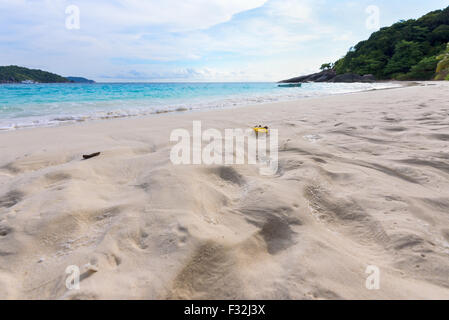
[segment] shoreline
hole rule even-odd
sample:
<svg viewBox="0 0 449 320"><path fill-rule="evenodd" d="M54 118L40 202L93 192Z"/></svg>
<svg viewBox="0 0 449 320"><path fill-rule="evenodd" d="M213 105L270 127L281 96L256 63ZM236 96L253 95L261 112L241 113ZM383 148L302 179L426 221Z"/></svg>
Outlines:
<svg viewBox="0 0 449 320"><path fill-rule="evenodd" d="M449 182L449 164L447 152L449 145L449 84L403 87L227 109L90 122L71 125L0 132L0 283L0 299L363 299L449 299L449 218L447 214ZM172 130L181 128L192 132L192 121L201 120L204 129L250 128L258 123L279 130L279 170L275 176L262 176L255 165L173 165L170 160ZM79 266L82 277L79 291L68 290L65 285L67 266ZM365 286L370 266L378 267L381 275L380 290L370 290ZM82 155L101 152L100 156L84 161Z"/></svg>
<svg viewBox="0 0 449 320"><path fill-rule="evenodd" d="M223 109L236 109L249 106L259 106L268 104L290 102L313 98L318 98L366 92L379 90L392 89L406 87L415 82L384 81L379 83L394 85L400 85L399 87L377 88L363 90L351 92L335 93L329 93L318 96L283 99L276 101L266 101L255 103L237 103L233 105L229 105L220 107L214 107L210 106L205 108L197 109L195 107L179 106L172 110L158 109L151 111L142 111L139 114L123 115L116 114L118 110L103 111L104 115L99 114L97 115L60 115L48 120L51 123L43 124L31 124L11 127L4 127L0 128L0 134L3 132L13 131L27 129L32 129L46 127L54 127L71 125L108 120L133 118L153 116L163 114L175 114L179 113L211 111ZM65 118L68 120L60 120Z"/></svg>

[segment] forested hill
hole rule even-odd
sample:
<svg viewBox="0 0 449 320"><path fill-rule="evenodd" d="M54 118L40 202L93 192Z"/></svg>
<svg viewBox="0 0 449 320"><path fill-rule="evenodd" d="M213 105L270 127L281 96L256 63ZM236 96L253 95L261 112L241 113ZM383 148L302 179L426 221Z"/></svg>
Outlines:
<svg viewBox="0 0 449 320"><path fill-rule="evenodd" d="M19 83L23 81L31 81L41 83L63 83L70 82L68 79L58 75L40 70L30 69L22 67L16 66L0 66L0 83Z"/></svg>
<svg viewBox="0 0 449 320"><path fill-rule="evenodd" d="M360 75L372 74L378 79L419 80L430 80L436 78L448 78L449 71L436 74L437 67L449 41L449 6L445 9L431 12L416 20L401 21L389 27L384 28L372 34L368 40L360 42L348 52L346 56L336 62L333 67L338 74L354 73Z"/></svg>

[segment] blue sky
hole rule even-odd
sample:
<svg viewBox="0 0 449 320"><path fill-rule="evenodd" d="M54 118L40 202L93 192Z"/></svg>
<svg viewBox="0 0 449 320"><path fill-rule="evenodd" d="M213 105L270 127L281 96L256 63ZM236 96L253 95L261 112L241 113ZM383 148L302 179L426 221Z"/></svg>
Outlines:
<svg viewBox="0 0 449 320"><path fill-rule="evenodd" d="M447 0L369 0L201 0L0 0L0 65L18 65L46 70L64 75L82 76L101 81L275 81L316 71L322 63L336 60L345 54L350 47L367 38L374 30L375 14L372 8L378 8L379 26L387 26L402 19L416 18L430 11L445 8L448 4ZM69 5L75 5L79 10L79 29L67 29L65 20L72 16L65 11Z"/></svg>

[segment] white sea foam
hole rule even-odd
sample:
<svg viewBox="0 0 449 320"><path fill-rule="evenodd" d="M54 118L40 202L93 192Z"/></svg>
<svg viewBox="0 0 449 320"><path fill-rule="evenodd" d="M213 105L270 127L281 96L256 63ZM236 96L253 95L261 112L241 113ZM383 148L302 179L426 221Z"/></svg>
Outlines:
<svg viewBox="0 0 449 320"><path fill-rule="evenodd" d="M318 83L306 83L300 88L279 88L274 84L264 84L263 88L258 89L256 84L248 84L255 86L254 90L239 90L239 85L243 87L247 84L234 84L235 88L224 90L214 89L214 94L211 94L207 84L202 85L209 90L202 92L203 88L196 89L193 83L191 87L198 91L193 96L184 88L185 92L178 92L175 98L169 97L139 97L131 99L126 99L127 95L126 87L120 90L119 99L108 99L107 95L103 98L89 100L89 96L79 101L57 101L59 91L55 90L54 97L50 95L52 101L44 103L31 103L19 96L14 98L21 98L17 104L7 104L3 106L0 100L0 130L11 130L34 127L49 126L87 121L140 116L145 116L163 113L171 113L223 108L231 108L248 105L253 105L284 101L291 101L306 98L349 93L398 87L402 85L395 83L362 83L340 84Z"/></svg>

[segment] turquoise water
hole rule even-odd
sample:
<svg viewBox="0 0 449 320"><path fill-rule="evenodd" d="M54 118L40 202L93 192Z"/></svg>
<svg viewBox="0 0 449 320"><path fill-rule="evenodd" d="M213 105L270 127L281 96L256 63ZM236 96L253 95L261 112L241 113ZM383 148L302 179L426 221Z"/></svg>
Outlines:
<svg viewBox="0 0 449 320"><path fill-rule="evenodd" d="M274 83L99 83L97 84L8 84L0 85L0 129L14 129L27 127L57 125L61 123L153 114L164 112L171 112L220 108L225 108L262 103L294 100L309 97L354 92L395 86L391 84L336 84L312 83L304 84L302 88L280 88Z"/></svg>

